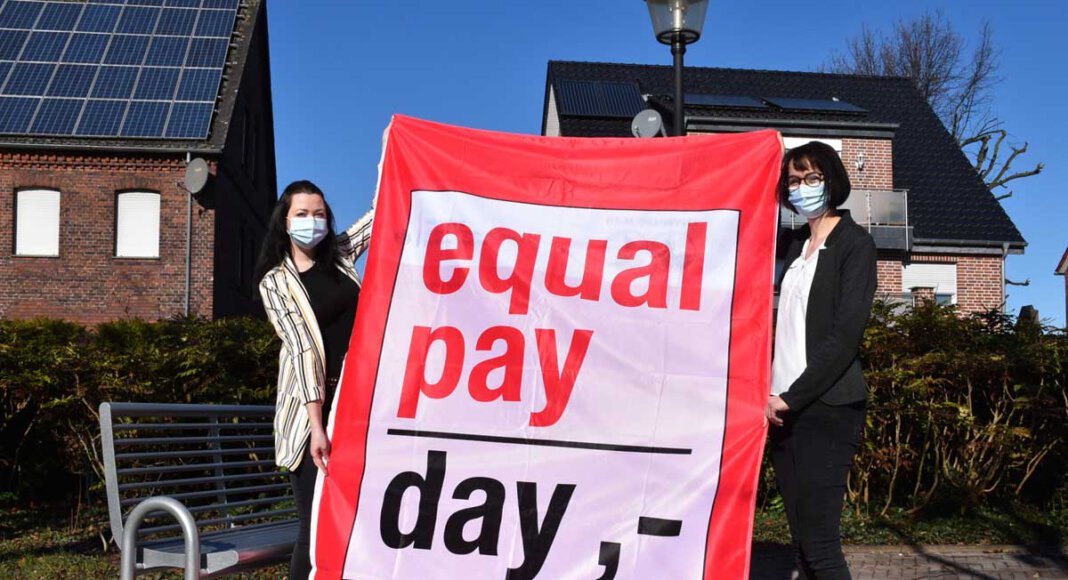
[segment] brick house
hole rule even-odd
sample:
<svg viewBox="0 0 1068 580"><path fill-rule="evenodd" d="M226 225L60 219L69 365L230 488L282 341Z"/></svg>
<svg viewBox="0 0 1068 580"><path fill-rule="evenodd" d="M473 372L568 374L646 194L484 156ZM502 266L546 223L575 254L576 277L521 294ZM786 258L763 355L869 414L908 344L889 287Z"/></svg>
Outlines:
<svg viewBox="0 0 1068 580"><path fill-rule="evenodd" d="M1060 260L1055 270L1055 274L1058 275L1063 276L1065 281L1065 328L1068 329L1068 247L1066 247L1065 251Z"/></svg>
<svg viewBox="0 0 1068 580"><path fill-rule="evenodd" d="M5 1L0 9L0 225L0 318L56 317L86 323L134 317L150 320L186 314L214 317L255 313L253 266L277 192L275 169L266 10L263 0L146 0L128 5L122 0L79 1ZM183 187L188 161L203 158L211 175L206 188L194 198Z"/></svg>
<svg viewBox="0 0 1068 580"><path fill-rule="evenodd" d="M856 220L870 229L879 250L878 293L885 300L909 302L921 297L955 305L964 313L1002 307L1004 300L1004 261L1007 255L1023 253L1026 242L922 96L907 79L832 74L688 67L685 75L684 122L689 134L736 132L772 128L782 132L787 149L812 140L822 140L839 151L854 186L847 205ZM548 136L630 137L632 117L644 108L655 108L663 115L666 128L671 126L673 84L671 67L620 64L550 61L548 68L541 133ZM785 227L800 227L804 221L784 210L780 219Z"/></svg>

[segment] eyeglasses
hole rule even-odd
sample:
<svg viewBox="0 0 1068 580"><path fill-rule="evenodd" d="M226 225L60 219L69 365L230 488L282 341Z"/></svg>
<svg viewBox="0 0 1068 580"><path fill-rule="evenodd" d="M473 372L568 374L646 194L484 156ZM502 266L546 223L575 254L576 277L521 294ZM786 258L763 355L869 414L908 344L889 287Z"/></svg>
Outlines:
<svg viewBox="0 0 1068 580"><path fill-rule="evenodd" d="M795 176L790 176L787 181L787 187L790 192L798 189L802 182L806 185L813 187L818 185L824 182L824 176L815 172L804 175L801 179Z"/></svg>

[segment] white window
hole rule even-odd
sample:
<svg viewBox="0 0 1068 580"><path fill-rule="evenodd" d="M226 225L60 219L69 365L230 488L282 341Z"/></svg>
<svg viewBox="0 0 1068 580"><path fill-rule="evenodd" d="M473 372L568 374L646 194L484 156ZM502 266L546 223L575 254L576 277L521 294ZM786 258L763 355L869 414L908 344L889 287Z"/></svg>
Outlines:
<svg viewBox="0 0 1068 580"><path fill-rule="evenodd" d="M159 258L160 202L160 194L152 192L122 192L117 195L116 244L116 257Z"/></svg>
<svg viewBox="0 0 1068 580"><path fill-rule="evenodd" d="M15 254L21 256L49 256L54 257L59 255L60 192L55 190L37 189L26 189L17 192L15 229L16 233Z"/></svg>
<svg viewBox="0 0 1068 580"><path fill-rule="evenodd" d="M902 275L902 290L909 293L913 288L933 288L936 302L940 304L957 304L957 271L956 264L909 264L903 266Z"/></svg>
<svg viewBox="0 0 1068 580"><path fill-rule="evenodd" d="M784 149L789 150L804 145L812 141L820 142L829 145L841 156L842 150L842 139L811 138L807 137L789 137L783 136Z"/></svg>

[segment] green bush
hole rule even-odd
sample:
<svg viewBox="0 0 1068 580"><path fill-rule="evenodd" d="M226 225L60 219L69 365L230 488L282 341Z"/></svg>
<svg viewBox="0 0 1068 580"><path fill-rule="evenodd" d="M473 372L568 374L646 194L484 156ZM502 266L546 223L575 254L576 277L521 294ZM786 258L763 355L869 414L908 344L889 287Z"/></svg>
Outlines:
<svg viewBox="0 0 1068 580"><path fill-rule="evenodd" d="M918 514L923 511L965 511L993 502L1046 506L1065 500L1066 437L1068 433L1068 339L1063 334L1025 324L1015 325L1012 319L994 312L976 316L960 316L953 308L927 304L906 311L877 303L861 349L870 390L866 432L848 482L848 500L858 515L884 517L891 513ZM761 505L775 506L777 494L767 464L761 484Z"/></svg>
<svg viewBox="0 0 1068 580"><path fill-rule="evenodd" d="M99 449L98 405L103 401L271 404L277 370L278 345L272 329L262 320L235 318L212 321L194 318L181 318L154 322L127 320L107 323L91 328L54 320L0 321L0 492L13 492L23 499L68 499L74 493L80 494L103 480Z"/></svg>
<svg viewBox="0 0 1068 580"><path fill-rule="evenodd" d="M849 480L848 499L856 513L874 517L917 512L934 507L965 510L992 502L1018 502L1063 510L1068 500L1064 466L1068 461L1065 441L1068 436L1068 337L1031 326L1018 327L998 313L963 318L950 308L928 305L900 312L879 303L865 335L862 353L871 390L866 434ZM21 499L68 499L101 484L97 406L104 401L271 404L277 369L278 342L267 322L251 319L206 320L187 317L150 323L136 320L112 322L89 328L56 320L0 321L0 494L14 494ZM782 508L766 459L760 485L759 506L770 513Z"/></svg>

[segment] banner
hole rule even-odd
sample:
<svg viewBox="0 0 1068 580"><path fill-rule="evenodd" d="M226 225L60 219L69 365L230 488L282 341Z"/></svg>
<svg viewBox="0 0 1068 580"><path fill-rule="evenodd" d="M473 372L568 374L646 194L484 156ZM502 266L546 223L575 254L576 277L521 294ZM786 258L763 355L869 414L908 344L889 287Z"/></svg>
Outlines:
<svg viewBox="0 0 1068 580"><path fill-rule="evenodd" d="M775 131L671 139L547 138L465 129L395 116L383 157L371 247L353 335L331 425L329 477L320 477L313 530L314 578L381 579L653 579L747 578L756 484L765 436L763 410L769 391L772 284L781 142Z"/></svg>

